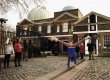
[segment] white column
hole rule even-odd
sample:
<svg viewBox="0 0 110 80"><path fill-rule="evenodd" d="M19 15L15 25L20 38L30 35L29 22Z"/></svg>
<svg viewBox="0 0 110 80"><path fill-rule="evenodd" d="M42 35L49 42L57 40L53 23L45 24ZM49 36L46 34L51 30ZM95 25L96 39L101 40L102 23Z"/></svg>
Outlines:
<svg viewBox="0 0 110 80"><path fill-rule="evenodd" d="M97 22L98 22L97 18L97 14L96 16L96 31L98 31L98 27Z"/></svg>
<svg viewBox="0 0 110 80"><path fill-rule="evenodd" d="M99 46L98 43L99 45L98 40L97 38L96 43L96 52L98 56L98 51L99 49L98 50ZM98 35L98 23L97 25L98 19L96 14L96 31Z"/></svg>
<svg viewBox="0 0 110 80"><path fill-rule="evenodd" d="M88 33L90 30L90 26L88 23L88 29ZM90 19L88 15L88 22L89 23L90 23Z"/></svg>
<svg viewBox="0 0 110 80"><path fill-rule="evenodd" d="M85 41L85 53L86 55L89 54L88 51L87 42L88 44L89 39L88 39L86 40ZM88 32L89 34L90 29L90 25L88 24ZM88 23L89 23L90 23L90 19L88 15Z"/></svg>
<svg viewBox="0 0 110 80"><path fill-rule="evenodd" d="M99 45L98 40L97 38L96 43L96 52L97 56L99 51L98 50L98 43Z"/></svg>

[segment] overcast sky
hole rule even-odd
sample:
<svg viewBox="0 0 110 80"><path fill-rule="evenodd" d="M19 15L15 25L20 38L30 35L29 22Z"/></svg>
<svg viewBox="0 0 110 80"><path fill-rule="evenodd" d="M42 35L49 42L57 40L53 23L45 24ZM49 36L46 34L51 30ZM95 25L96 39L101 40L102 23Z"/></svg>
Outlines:
<svg viewBox="0 0 110 80"><path fill-rule="evenodd" d="M52 11L50 12L55 12L62 11L62 9L66 6L72 6L79 9L82 13L84 15L88 14L89 12L94 11L99 13L110 17L110 0L46 0L46 6L47 10ZM12 12L13 13L8 13L7 17L8 19L8 23L10 23L15 26L17 23L17 22L21 21L18 19L18 14L16 14Z"/></svg>
<svg viewBox="0 0 110 80"><path fill-rule="evenodd" d="M110 16L110 0L46 0L47 2L47 8L52 11L54 12L59 11L60 11L66 6L72 6L76 8L79 8L80 10L83 14L83 15L87 14L92 11L96 11L97 12L105 15Z"/></svg>

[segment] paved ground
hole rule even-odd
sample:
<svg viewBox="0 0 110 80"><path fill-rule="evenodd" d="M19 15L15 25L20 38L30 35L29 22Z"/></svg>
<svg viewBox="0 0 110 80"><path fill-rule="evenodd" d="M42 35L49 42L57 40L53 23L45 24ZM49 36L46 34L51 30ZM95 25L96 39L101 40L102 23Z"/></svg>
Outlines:
<svg viewBox="0 0 110 80"><path fill-rule="evenodd" d="M88 64L81 70L79 71L81 72L76 73L78 74L74 76L71 80L110 80L110 58L99 57L99 58L94 59L96 60L87 60Z"/></svg>
<svg viewBox="0 0 110 80"><path fill-rule="evenodd" d="M10 68L8 68L4 69L2 64L2 68L0 72L0 80L32 80L36 79L37 80L37 78L41 77L47 74L48 73L52 72L60 68L67 69L67 65L66 67L67 61L67 57L60 57L50 56L48 57L44 58L46 57L38 58L33 58L27 61L23 61L22 65L24 65L19 67L14 67L14 62L11 62L10 64ZM79 59L78 61L80 61Z"/></svg>
<svg viewBox="0 0 110 80"><path fill-rule="evenodd" d="M12 61L10 67L11 68L8 68L4 69L2 64L2 70L0 72L0 80L110 80L110 58L102 57L96 57L95 60L87 60L77 66L77 68L72 67L70 70L68 70L66 65L67 63L67 57L59 57L49 56L51 57L43 58L34 58L27 61L24 61L21 67L14 67L14 63ZM78 62L81 62L81 60L78 60ZM75 66L72 64L71 62L71 66Z"/></svg>

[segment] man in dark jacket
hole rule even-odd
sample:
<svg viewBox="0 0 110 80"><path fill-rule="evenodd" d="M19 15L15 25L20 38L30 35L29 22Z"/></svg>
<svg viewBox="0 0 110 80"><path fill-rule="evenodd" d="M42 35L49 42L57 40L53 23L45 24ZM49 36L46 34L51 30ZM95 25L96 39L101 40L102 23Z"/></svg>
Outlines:
<svg viewBox="0 0 110 80"><path fill-rule="evenodd" d="M95 47L93 43L92 43L90 39L88 43L87 43L89 55L89 60L91 60L91 57L94 61L93 50L94 52L94 47Z"/></svg>
<svg viewBox="0 0 110 80"><path fill-rule="evenodd" d="M78 59L80 55L79 54L79 45L77 45L75 49L75 52L77 53L77 57Z"/></svg>

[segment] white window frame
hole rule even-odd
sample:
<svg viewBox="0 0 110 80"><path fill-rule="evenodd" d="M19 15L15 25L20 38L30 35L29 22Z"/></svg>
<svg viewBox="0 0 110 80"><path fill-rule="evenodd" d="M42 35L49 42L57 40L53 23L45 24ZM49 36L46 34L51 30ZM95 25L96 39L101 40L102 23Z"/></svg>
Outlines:
<svg viewBox="0 0 110 80"><path fill-rule="evenodd" d="M104 48L107 48L107 45L110 45L110 35L104 35L104 46L103 44ZM110 46L109 47L110 49Z"/></svg>
<svg viewBox="0 0 110 80"><path fill-rule="evenodd" d="M51 33L51 25L48 25L47 28L47 33Z"/></svg>
<svg viewBox="0 0 110 80"><path fill-rule="evenodd" d="M63 23L63 27L62 32L68 32L68 23Z"/></svg>
<svg viewBox="0 0 110 80"><path fill-rule="evenodd" d="M38 31L42 31L42 26L40 24L38 27Z"/></svg>
<svg viewBox="0 0 110 80"><path fill-rule="evenodd" d="M60 25L57 25L57 32L60 32Z"/></svg>
<svg viewBox="0 0 110 80"><path fill-rule="evenodd" d="M71 30L73 31L74 27L75 26L71 26Z"/></svg>

